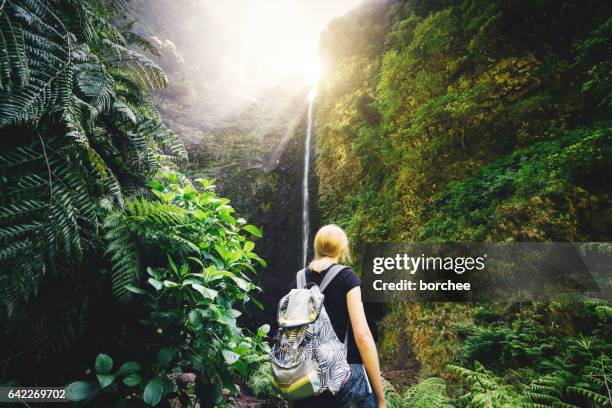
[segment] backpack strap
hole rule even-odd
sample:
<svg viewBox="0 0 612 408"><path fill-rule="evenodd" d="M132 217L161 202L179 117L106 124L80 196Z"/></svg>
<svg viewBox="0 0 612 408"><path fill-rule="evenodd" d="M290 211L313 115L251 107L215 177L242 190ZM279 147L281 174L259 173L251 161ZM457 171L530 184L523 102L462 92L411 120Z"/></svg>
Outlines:
<svg viewBox="0 0 612 408"><path fill-rule="evenodd" d="M323 292L324 290L339 273L347 267L343 265L336 264L328 271L319 286L320 291ZM306 285L306 280L305 276L306 268L305 268L298 271L296 275L296 285L298 289L303 289ZM347 323L347 328L344 341L345 357L347 353L350 324Z"/></svg>
<svg viewBox="0 0 612 408"><path fill-rule="evenodd" d="M323 292L326 288L337 275L343 270L347 268L346 266L338 264L332 266L328 272L325 275L320 285L319 286L320 291Z"/></svg>
<svg viewBox="0 0 612 408"><path fill-rule="evenodd" d="M350 325L350 316L349 319L349 323L347 323L347 328L344 341L343 343L345 347L345 354L347 354L348 350L348 340Z"/></svg>
<svg viewBox="0 0 612 408"><path fill-rule="evenodd" d="M306 269L304 268L297 272L296 277L296 283L297 289L304 289L306 285L306 281L305 274Z"/></svg>

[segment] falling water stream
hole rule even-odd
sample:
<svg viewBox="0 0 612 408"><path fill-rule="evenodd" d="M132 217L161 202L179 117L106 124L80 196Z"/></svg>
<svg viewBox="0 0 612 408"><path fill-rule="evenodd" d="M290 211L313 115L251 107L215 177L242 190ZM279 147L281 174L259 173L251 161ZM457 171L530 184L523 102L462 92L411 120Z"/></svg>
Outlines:
<svg viewBox="0 0 612 408"><path fill-rule="evenodd" d="M309 182L310 160L312 131L313 117L313 107L316 96L316 87L309 92L309 103L307 121L304 155L304 167L302 191L303 205L303 235L302 233L303 243L302 263L303 267L306 267L307 261L310 228L309 207Z"/></svg>

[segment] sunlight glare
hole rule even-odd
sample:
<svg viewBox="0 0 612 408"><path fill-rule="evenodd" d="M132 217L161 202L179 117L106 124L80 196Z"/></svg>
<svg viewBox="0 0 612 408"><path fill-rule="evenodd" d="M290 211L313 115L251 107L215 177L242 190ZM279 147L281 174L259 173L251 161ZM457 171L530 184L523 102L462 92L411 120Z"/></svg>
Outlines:
<svg viewBox="0 0 612 408"><path fill-rule="evenodd" d="M311 86L317 85L320 79L322 71L320 60L317 58L313 58L312 61L309 61L304 64L302 74L307 84Z"/></svg>
<svg viewBox="0 0 612 408"><path fill-rule="evenodd" d="M233 77L236 82L241 83L243 92L250 93L255 90L275 85L284 80L289 79L302 82L310 86L316 85L322 72L318 54L319 36L333 17L340 15L358 4L360 0L339 0L335 2L320 0L229 0L222 2L207 0L207 4L211 7L211 18L218 22L221 29L231 25L232 31L227 33L227 39L232 45L226 48L228 68L224 71L224 75Z"/></svg>

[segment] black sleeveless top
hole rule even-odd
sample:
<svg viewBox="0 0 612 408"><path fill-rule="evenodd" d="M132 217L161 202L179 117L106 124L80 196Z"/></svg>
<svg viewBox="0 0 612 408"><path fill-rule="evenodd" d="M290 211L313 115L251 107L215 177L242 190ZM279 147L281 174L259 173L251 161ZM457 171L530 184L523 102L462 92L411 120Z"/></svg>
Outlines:
<svg viewBox="0 0 612 408"><path fill-rule="evenodd" d="M355 340L350 322L347 304L346 295L351 289L361 285L361 280L351 268L347 267L337 274L324 291L324 305L337 336L340 341L344 342L347 326L349 330L348 341L347 362L351 364L361 364L362 362ZM305 275L306 282L320 285L323 278L331 267L320 272L316 272L307 267ZM297 288L295 278L290 288Z"/></svg>

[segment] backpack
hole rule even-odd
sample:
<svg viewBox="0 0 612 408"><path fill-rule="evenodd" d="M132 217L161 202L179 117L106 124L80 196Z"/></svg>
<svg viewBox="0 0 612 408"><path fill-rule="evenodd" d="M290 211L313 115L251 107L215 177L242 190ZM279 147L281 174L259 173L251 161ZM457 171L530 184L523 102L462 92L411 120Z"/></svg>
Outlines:
<svg viewBox="0 0 612 408"><path fill-rule="evenodd" d="M320 285L312 284L306 285L305 269L300 270L296 275L297 289L293 289L280 300L278 308L278 330L270 354L273 379L281 394L288 400L296 400L321 394L328 389L333 395L340 390L350 375L350 368L347 362L347 348L348 330L343 344L339 341L323 304L324 296L322 292L345 266L335 264L325 275Z"/></svg>

